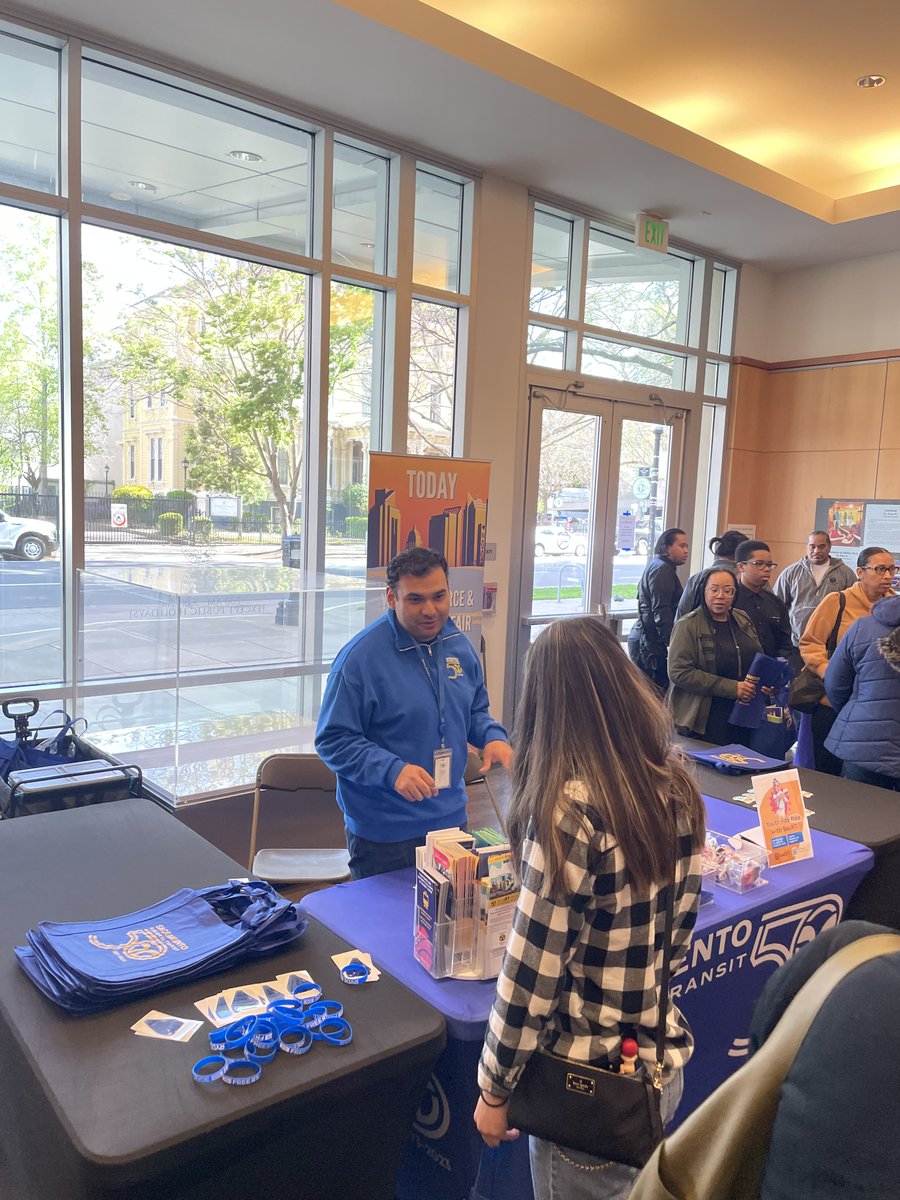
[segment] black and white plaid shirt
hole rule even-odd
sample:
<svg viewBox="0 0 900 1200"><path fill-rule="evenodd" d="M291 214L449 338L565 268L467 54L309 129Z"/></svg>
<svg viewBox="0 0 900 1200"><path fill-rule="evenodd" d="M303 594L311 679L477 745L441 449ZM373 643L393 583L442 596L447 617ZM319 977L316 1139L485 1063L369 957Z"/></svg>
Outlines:
<svg viewBox="0 0 900 1200"><path fill-rule="evenodd" d="M640 1059L654 1063L658 981L664 938L666 889L653 887L648 895L634 893L619 846L592 823L590 810L585 808L587 827L571 818L559 822L566 849L568 898L559 904L542 897L543 855L539 844L528 839L523 847L522 886L477 1074L480 1088L496 1095L509 1095L530 1055L540 1044L579 1062L618 1058L622 1035L633 1035L638 1042ZM687 950L699 906L700 878L699 853L692 853L692 841L686 822L679 832L671 969L673 973ZM667 1070L684 1066L692 1054L694 1038L687 1022L670 1000L667 1013L665 1062Z"/></svg>

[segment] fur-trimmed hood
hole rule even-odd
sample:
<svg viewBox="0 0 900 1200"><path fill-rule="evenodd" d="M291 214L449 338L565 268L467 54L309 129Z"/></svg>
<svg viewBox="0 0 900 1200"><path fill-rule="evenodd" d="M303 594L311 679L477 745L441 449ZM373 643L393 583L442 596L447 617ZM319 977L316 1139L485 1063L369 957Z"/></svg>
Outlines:
<svg viewBox="0 0 900 1200"><path fill-rule="evenodd" d="M900 674L900 595L884 597L873 606L872 615L884 626L893 627L890 633L884 635L877 639L877 646L880 654L893 669Z"/></svg>

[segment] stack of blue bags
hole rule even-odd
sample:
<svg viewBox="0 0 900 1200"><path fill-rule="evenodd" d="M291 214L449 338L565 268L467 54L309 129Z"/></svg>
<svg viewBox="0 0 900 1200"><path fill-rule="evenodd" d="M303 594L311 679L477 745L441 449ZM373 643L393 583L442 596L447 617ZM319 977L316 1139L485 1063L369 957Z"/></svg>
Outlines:
<svg viewBox="0 0 900 1200"><path fill-rule="evenodd" d="M301 936L307 924L293 905L263 881L229 880L227 884L198 890L185 888L143 910L99 921L66 923L41 922L27 934L28 945L16 947L15 952L25 973L46 996L72 1014L93 1013L227 969L245 959L284 949Z"/></svg>

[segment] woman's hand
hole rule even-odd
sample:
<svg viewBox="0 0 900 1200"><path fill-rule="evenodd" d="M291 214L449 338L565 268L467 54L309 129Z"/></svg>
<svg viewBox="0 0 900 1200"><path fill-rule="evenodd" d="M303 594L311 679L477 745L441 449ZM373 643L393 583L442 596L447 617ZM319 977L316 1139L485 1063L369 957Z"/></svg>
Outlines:
<svg viewBox="0 0 900 1200"><path fill-rule="evenodd" d="M754 698L756 690L756 684L751 680L745 679L737 682L737 700L741 703L748 703Z"/></svg>
<svg viewBox="0 0 900 1200"><path fill-rule="evenodd" d="M496 1148L503 1141L509 1141L518 1139L519 1131L515 1129L509 1129L507 1125L508 1111L508 1103L498 1104L500 1097L492 1098L492 1102L489 1106L480 1096L474 1114L474 1120L478 1131L487 1145L492 1148Z"/></svg>

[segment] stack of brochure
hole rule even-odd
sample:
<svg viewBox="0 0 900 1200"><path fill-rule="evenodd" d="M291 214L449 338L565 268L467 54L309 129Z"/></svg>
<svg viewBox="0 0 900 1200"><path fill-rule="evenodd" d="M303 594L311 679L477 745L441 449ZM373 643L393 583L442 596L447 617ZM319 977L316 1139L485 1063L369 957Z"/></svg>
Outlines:
<svg viewBox="0 0 900 1200"><path fill-rule="evenodd" d="M486 829L469 833L459 829L433 831L417 854L414 956L435 978L454 976L483 979L495 977L499 973L518 894L518 883L513 870L509 845L498 831Z"/></svg>

